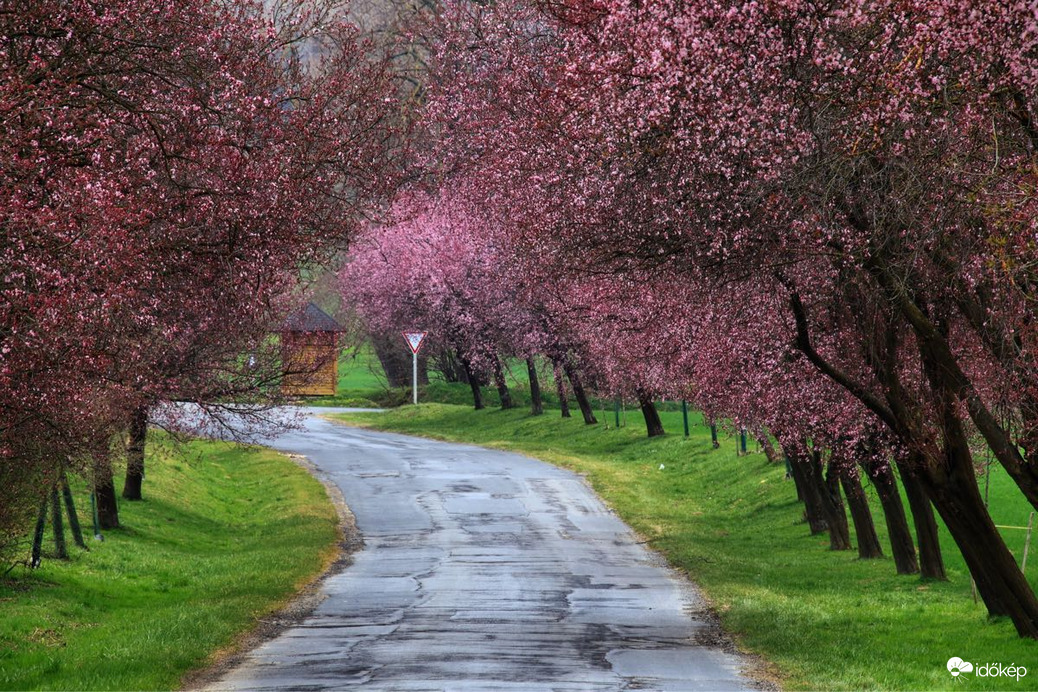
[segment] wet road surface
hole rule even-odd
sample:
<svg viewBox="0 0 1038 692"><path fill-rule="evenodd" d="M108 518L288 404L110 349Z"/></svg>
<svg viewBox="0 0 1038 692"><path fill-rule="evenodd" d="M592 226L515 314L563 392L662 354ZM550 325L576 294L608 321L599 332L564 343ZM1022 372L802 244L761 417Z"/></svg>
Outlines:
<svg viewBox="0 0 1038 692"><path fill-rule="evenodd" d="M718 635L693 587L662 564L576 475L520 455L350 428L310 417L302 430L284 435L270 444L284 451L304 455L342 491L365 543L348 568L324 581L325 599L309 618L246 655L244 662L213 685L211 689L356 689L388 691L449 690L483 691L510 690L735 690L753 687L739 672L749 663L717 645Z"/></svg>

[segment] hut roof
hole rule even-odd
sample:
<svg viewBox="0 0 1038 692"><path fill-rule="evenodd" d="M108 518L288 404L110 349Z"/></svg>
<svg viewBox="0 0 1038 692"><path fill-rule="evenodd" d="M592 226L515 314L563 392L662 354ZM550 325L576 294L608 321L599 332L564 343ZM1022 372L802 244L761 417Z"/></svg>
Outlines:
<svg viewBox="0 0 1038 692"><path fill-rule="evenodd" d="M343 328L339 323L312 302L288 316L282 326L282 331L287 332L342 332Z"/></svg>

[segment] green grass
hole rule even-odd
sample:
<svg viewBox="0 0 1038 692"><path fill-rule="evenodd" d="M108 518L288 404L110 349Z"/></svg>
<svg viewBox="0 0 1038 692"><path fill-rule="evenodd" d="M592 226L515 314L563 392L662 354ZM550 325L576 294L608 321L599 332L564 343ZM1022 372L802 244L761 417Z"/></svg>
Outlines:
<svg viewBox="0 0 1038 692"><path fill-rule="evenodd" d="M341 351L338 367L338 382L335 396L307 398L305 404L317 406L337 406L367 408L393 408L412 403L412 391L410 386L395 388L388 387L382 367L372 347L368 344L362 344L354 348ZM472 394L469 384L444 382L436 372L430 372L431 383L419 387L419 401L472 406ZM530 401L528 376L525 361L509 359L505 365L505 374L513 401L519 406L529 406ZM548 367L541 367L542 398L547 406L557 405L558 401ZM486 407L496 407L501 403L496 387L488 386L481 389Z"/></svg>
<svg viewBox="0 0 1038 692"><path fill-rule="evenodd" d="M583 473L624 520L702 587L742 649L761 655L784 686L790 689L1009 690L1038 688L1038 642L1020 640L1008 620L988 622L984 607L973 602L968 574L946 531L941 538L950 579L946 582L924 582L913 576L896 576L891 558L861 562L854 552L830 552L826 536L810 536L791 482L759 453L737 458L735 439L722 439L721 450L711 450L708 429L696 424L689 439L682 438L681 413L661 413L669 436L648 440L639 411L628 411L627 427L584 426L578 418L561 420L556 410L534 419L524 411L474 410L463 407L435 404L400 408L384 414L359 414L340 417L353 424L521 451ZM998 524L1025 525L1031 508L1000 469L992 472L990 494L992 512ZM1019 681L996 678L953 679L944 666L953 655L970 662L1025 666L1030 672ZM1020 556L1025 532L1006 530L1009 546ZM873 496L874 516L889 557L882 512ZM1038 582L1038 555L1032 554L1028 571L1033 586Z"/></svg>
<svg viewBox="0 0 1038 692"><path fill-rule="evenodd" d="M0 689L169 689L177 687L185 673L203 665L261 618L283 604L301 585L323 570L333 557L338 536L336 513L320 483L285 457L266 450L196 440L175 453L152 444L144 487L145 501L120 503L122 529L106 532L104 543L94 542L88 535L89 553L70 544L74 559L67 563L48 558L35 572L17 570L0 584ZM89 533L89 501L83 492L76 492L79 513Z"/></svg>

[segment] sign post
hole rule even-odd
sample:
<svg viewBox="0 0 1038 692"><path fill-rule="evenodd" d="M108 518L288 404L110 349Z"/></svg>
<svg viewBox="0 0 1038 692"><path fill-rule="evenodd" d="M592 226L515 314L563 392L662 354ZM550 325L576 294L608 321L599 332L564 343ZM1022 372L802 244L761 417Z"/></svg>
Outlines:
<svg viewBox="0 0 1038 692"><path fill-rule="evenodd" d="M418 402L418 366L417 355L428 332L404 332L404 336L413 355L413 402L416 406Z"/></svg>

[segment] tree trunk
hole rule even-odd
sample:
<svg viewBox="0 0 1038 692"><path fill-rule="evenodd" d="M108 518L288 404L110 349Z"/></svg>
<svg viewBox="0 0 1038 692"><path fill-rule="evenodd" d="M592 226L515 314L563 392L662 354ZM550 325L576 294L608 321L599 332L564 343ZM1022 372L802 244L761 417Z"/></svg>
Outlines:
<svg viewBox="0 0 1038 692"><path fill-rule="evenodd" d="M560 405L561 413L561 418L569 418L571 415L565 385L565 379L560 365L557 359L553 359L553 373Z"/></svg>
<svg viewBox="0 0 1038 692"><path fill-rule="evenodd" d="M940 545L938 530L931 502L926 491L917 479L913 477L912 472L901 469L902 481L912 514L919 548L920 573L923 578L947 581Z"/></svg>
<svg viewBox="0 0 1038 692"><path fill-rule="evenodd" d="M530 386L531 404L531 415L535 416L543 414L543 404L536 365L533 357L528 357L526 361Z"/></svg>
<svg viewBox="0 0 1038 692"><path fill-rule="evenodd" d="M44 496L37 515L30 556L30 568L35 569L41 564L42 558L42 546L45 528L48 501L50 497Z"/></svg>
<svg viewBox="0 0 1038 692"><path fill-rule="evenodd" d="M75 508L73 495L69 486L65 472L62 469L60 483L71 532L76 545L82 548L87 548L82 532L81 525Z"/></svg>
<svg viewBox="0 0 1038 692"><path fill-rule="evenodd" d="M401 339L399 343L394 338L382 335L372 335L372 345L381 364L387 379L388 387L403 387L411 384L411 359Z"/></svg>
<svg viewBox="0 0 1038 692"><path fill-rule="evenodd" d="M756 439L760 445L769 463L778 465L784 463L784 458L775 447L768 435L765 432L756 436Z"/></svg>
<svg viewBox="0 0 1038 692"><path fill-rule="evenodd" d="M514 408L514 406L499 357L494 356L494 367L493 374L496 388L499 394L500 402L500 407L502 410Z"/></svg>
<svg viewBox="0 0 1038 692"><path fill-rule="evenodd" d="M475 410L480 410L485 407L482 396L482 392L478 379L475 375L467 358L459 356L459 359L467 377L473 397Z"/></svg>
<svg viewBox="0 0 1038 692"><path fill-rule="evenodd" d="M575 398L581 410L586 425L597 424L597 420L594 415L590 402L586 394L578 374L568 359L563 359L563 368L569 382Z"/></svg>
<svg viewBox="0 0 1038 692"><path fill-rule="evenodd" d="M51 515L52 527L55 545L55 554L57 559L67 560L69 557L65 535L63 518L61 500L57 485L54 485L51 489L50 493Z"/></svg>
<svg viewBox="0 0 1038 692"><path fill-rule="evenodd" d="M783 445L790 463L791 473L799 495L803 500L805 508L804 514L810 529L811 535L816 535L826 532L828 527L822 507L822 501L817 487L808 468L811 461L804 451L799 450L798 445Z"/></svg>
<svg viewBox="0 0 1038 692"><path fill-rule="evenodd" d="M144 475L144 468L148 419L148 410L146 406L141 406L134 410L130 423L129 432L129 443L127 451L127 468L122 495L124 499L135 501L142 500L142 486Z"/></svg>
<svg viewBox="0 0 1038 692"><path fill-rule="evenodd" d="M872 272L888 296L912 326L923 371L930 386L930 393L937 415L933 417L940 435L939 442L915 419L900 418L896 423L910 450L918 456L906 477L918 480L959 548L991 616L1008 615L1021 637L1038 639L1038 600L995 526L980 494L967 437L960 414L961 403L965 402L978 427L992 446L992 425L985 429L984 410L975 391L968 385L947 345L948 323L930 321L924 306L917 305L901 279L878 256L872 260Z"/></svg>
<svg viewBox="0 0 1038 692"><path fill-rule="evenodd" d="M118 507L110 460L106 458L95 458L93 472L93 488L96 502L99 524L99 528L103 530L119 528L120 524L118 513Z"/></svg>
<svg viewBox="0 0 1038 692"><path fill-rule="evenodd" d="M653 402L646 393L638 390L638 399L646 424L648 437L661 436L665 434L658 412Z"/></svg>
<svg viewBox="0 0 1038 692"><path fill-rule="evenodd" d="M920 570L915 551L915 544L908 526L907 519L895 476L889 464L869 461L867 469L880 500L886 523L897 574L917 574Z"/></svg>
<svg viewBox="0 0 1038 692"><path fill-rule="evenodd" d="M834 473L832 466L828 467L827 472L823 474L823 463L820 451L813 450L811 467L818 483L822 501L822 508L829 528L830 550L848 550L852 548L849 535L850 532L845 509L840 494L838 474Z"/></svg>
<svg viewBox="0 0 1038 692"><path fill-rule="evenodd" d="M856 466L846 463L836 469L850 510L858 546L859 559L868 559L879 558L883 555L866 495L862 486Z"/></svg>
<svg viewBox="0 0 1038 692"><path fill-rule="evenodd" d="M917 477L959 548L991 616L1009 616L1020 636L1038 640L1038 600L994 524L980 494L966 432L959 414L959 400L948 379L951 373L930 351L930 343L923 339L919 342L922 364L933 393L942 446L920 459ZM918 450L921 455L929 448L920 444Z"/></svg>
<svg viewBox="0 0 1038 692"><path fill-rule="evenodd" d="M1038 600L987 512L975 480L972 467L964 468L960 460L950 459L949 469L933 468L925 469L920 480L960 550L991 616L1007 615L1013 622L1020 637L1038 639ZM947 457L959 456L955 452Z"/></svg>

